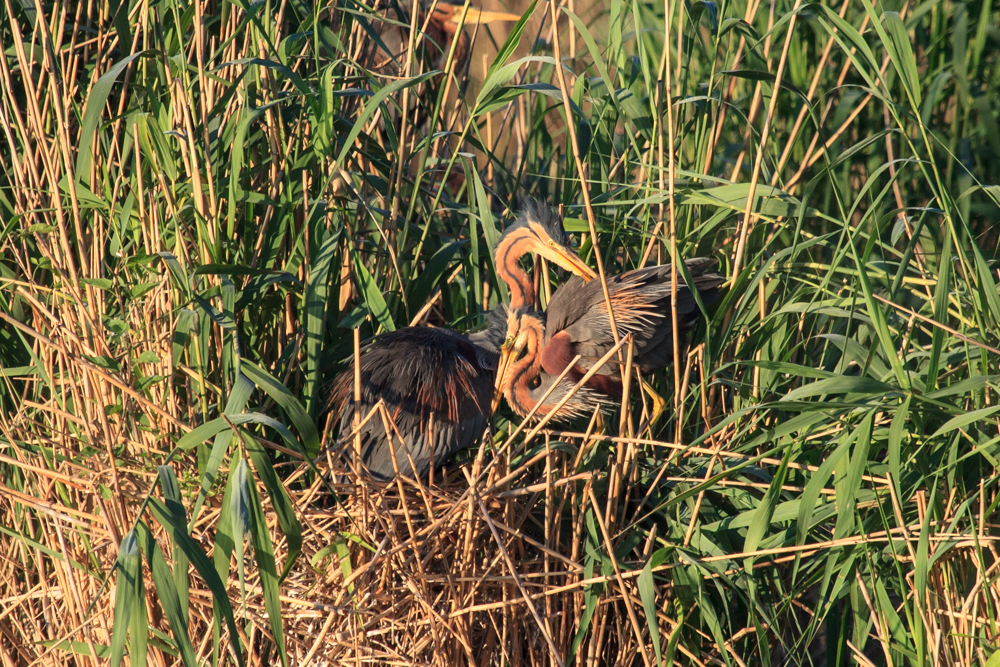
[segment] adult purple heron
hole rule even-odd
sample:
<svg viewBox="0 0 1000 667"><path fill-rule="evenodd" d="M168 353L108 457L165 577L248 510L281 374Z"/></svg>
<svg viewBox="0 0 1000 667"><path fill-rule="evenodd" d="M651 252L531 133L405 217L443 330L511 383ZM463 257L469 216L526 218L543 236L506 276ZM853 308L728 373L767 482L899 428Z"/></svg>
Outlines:
<svg viewBox="0 0 1000 667"><path fill-rule="evenodd" d="M402 98L407 100L408 127L422 128L430 119L443 89L445 102L455 94L462 97L473 50L473 35L481 27L492 23L517 21L522 17L517 14L481 9L470 3L466 11L464 3L428 0L417 1L416 32L411 36L413 2L386 0L375 3L377 15L352 12L360 29L366 54L360 60L367 71L377 77L390 79L409 78L433 71L438 72ZM401 126L396 111L391 111L389 121L399 133ZM454 45L453 66L448 74L448 59ZM398 141L383 135L381 141ZM433 131L445 128L429 128Z"/></svg>
<svg viewBox="0 0 1000 667"><path fill-rule="evenodd" d="M555 292L544 315L522 307L508 310L505 340L502 346L496 385L515 412L525 417L537 404L536 417L547 415L570 390L614 344L603 292L599 283L587 283L574 277ZM673 346L671 307L671 266L661 265L626 272L608 279L608 289L619 336L633 335L633 359L640 371L647 372L664 367L672 360ZM617 362L606 362L586 384L551 419L565 421L593 411L595 405L607 409L621 401L622 385ZM725 280L716 273L706 272L716 262L709 258L696 258L684 262L693 280L693 286L678 283L677 320L682 334L692 326L699 314L695 291L707 306L717 298L717 287ZM542 404L538 405L554 381L579 354L580 358Z"/></svg>
<svg viewBox="0 0 1000 667"><path fill-rule="evenodd" d="M508 322L498 312L491 315L487 329L467 336L444 328L408 327L380 336L360 353L360 402L354 402L354 362L335 379L326 405L340 415L340 435L343 439L354 431L355 417L362 422L382 400L393 438L387 436L386 421L378 409L360 426L361 460L368 472L378 480L393 479L396 469L405 476L425 476L433 465L441 465L454 453L473 444L483 433L490 414L498 359ZM593 273L569 246L559 218L538 217L542 207L528 202L518 219L503 233L497 247L498 257L502 253L507 273L518 274L517 260L525 254L536 253L589 281Z"/></svg>
<svg viewBox="0 0 1000 667"><path fill-rule="evenodd" d="M406 57L410 43L411 3L390 1L381 3L383 18L374 27L379 39L370 42L378 51L370 60L370 69L377 72L405 75L404 69L408 60L417 61L422 59L432 68L444 72L451 47L455 42L454 71L459 74L468 66L472 42L466 31L458 32L462 27L471 28L496 22L510 22L519 20L521 15L481 9L470 3L463 20L464 3L458 2L420 0L417 27L423 32L423 37L419 40L418 51L412 59Z"/></svg>

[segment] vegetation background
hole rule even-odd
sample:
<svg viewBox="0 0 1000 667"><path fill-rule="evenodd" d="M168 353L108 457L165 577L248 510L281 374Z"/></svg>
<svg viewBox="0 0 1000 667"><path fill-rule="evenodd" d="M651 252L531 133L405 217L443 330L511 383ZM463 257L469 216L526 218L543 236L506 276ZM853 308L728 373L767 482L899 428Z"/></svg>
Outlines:
<svg viewBox="0 0 1000 667"><path fill-rule="evenodd" d="M416 15L390 11L411 49L388 61L386 2L143 0L52 3L2 1L0 17L0 664L129 664L744 665L999 665L1000 266L1000 8L991 0L587 2L511 6L525 21L464 30L476 43L465 59ZM650 378L671 405L667 417L650 427L638 392L603 434L585 422L566 432L522 426L501 414L488 441L430 484L331 484L331 425L320 419L324 382L351 355L354 339L415 322L473 329L503 293L490 252L516 195L533 195L563 208L584 258L614 273L675 256L713 255L730 281L677 367ZM542 303L559 276L538 265Z"/></svg>

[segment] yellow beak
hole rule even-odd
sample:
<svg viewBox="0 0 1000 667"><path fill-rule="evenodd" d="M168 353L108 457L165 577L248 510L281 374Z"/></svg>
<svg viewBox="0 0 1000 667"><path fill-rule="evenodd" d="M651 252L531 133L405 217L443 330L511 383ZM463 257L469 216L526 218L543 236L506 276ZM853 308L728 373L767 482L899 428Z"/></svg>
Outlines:
<svg viewBox="0 0 1000 667"><path fill-rule="evenodd" d="M568 249L562 246L549 246L549 251L541 253L550 261L556 264L562 268L579 276L586 282L598 277L596 273L575 253Z"/></svg>
<svg viewBox="0 0 1000 667"><path fill-rule="evenodd" d="M491 410L491 415L496 412L500 402L505 384L505 378L511 362L513 347L506 343L501 349L496 378L495 383L494 395Z"/></svg>
<svg viewBox="0 0 1000 667"><path fill-rule="evenodd" d="M477 23L483 24L500 21L519 21L522 15L508 13L484 10L479 9L470 5L466 17L466 25L473 26ZM457 26L461 18L461 7L455 9L448 20L452 25Z"/></svg>

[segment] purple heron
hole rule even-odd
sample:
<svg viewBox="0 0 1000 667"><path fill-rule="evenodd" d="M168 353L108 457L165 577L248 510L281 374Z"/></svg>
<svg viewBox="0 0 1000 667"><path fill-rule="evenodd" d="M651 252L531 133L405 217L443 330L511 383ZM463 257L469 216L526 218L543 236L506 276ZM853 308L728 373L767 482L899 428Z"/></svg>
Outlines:
<svg viewBox="0 0 1000 667"><path fill-rule="evenodd" d="M507 329L506 311L502 309L491 315L487 329L467 336L445 328L409 327L382 335L364 349L360 356L360 378L361 402L354 404L354 361L334 381L326 406L340 416L340 437L353 433L355 416L363 421L381 400L397 431L390 442L382 416L377 410L360 428L362 464L376 480L386 480L394 478L393 452L401 475L424 477L433 465L442 465L454 452L472 445L484 432L490 413L500 349ZM534 214L543 208L529 203L518 220L506 230L499 243L508 271L520 271L516 262L523 254L536 253L589 280L592 272L567 245L566 236L558 217L541 219Z"/></svg>
<svg viewBox="0 0 1000 667"><path fill-rule="evenodd" d="M502 346L496 385L515 412L524 417L540 402L552 383L579 354L580 359L536 412L537 417L545 416L614 344L601 284L594 282L588 284L574 276L557 290L544 314L521 308L508 311L505 340ZM633 335L633 361L643 373L664 367L672 360L673 346L671 307L671 266L661 265L626 272L608 279L608 288L619 336ZM571 400L552 417L560 422L592 412L596 404L605 409L621 402L622 386L617 362L607 362L592 377ZM716 301L718 287L724 280L719 274L706 272L716 263L712 258L696 258L684 262L693 279L693 287L706 305ZM677 299L678 325L682 334L694 324L700 312L690 286L679 283Z"/></svg>
<svg viewBox="0 0 1000 667"><path fill-rule="evenodd" d="M458 32L461 27L470 28L496 22L510 22L519 20L521 15L481 9L472 4L468 8L463 25L462 18L464 3L426 0L421 0L417 20L418 29L424 31L414 61L422 59L434 69L444 71L447 63L447 57L457 33L454 61L456 74L460 76L469 63L472 41L466 31ZM384 18L373 27L381 42L377 47L379 52L372 58L371 69L376 72L387 73L395 68L395 74L404 74L410 40L410 13L413 3L389 1L380 3Z"/></svg>
<svg viewBox="0 0 1000 667"><path fill-rule="evenodd" d="M403 476L426 476L432 465L441 465L455 452L471 445L482 435L487 423L493 391L499 346L502 342L503 329L491 322L491 326L482 332L464 335L445 328L408 327L380 336L360 354L361 403L354 404L354 362L334 381L330 399L333 409L340 413L340 433L342 438L353 432L355 415L361 421L382 401L388 417L395 426L391 445L386 433L386 423L378 410L360 427L361 461L371 476L380 481L393 479L396 467ZM347 452L354 444L347 442Z"/></svg>
<svg viewBox="0 0 1000 667"><path fill-rule="evenodd" d="M445 90L444 104L457 93L459 101L464 94L466 76L473 53L473 38L468 34L480 26L492 23L518 21L521 15L480 9L470 4L463 20L464 3L424 0L417 3L417 30L411 43L411 19L414 3L404 0L383 0L375 3L375 14L352 12L361 26L367 55L360 60L370 76L391 80L414 77L426 72L437 71L435 75L407 95L395 95L396 102L406 98L410 127L429 129L424 126L430 121L441 90ZM441 73L447 72L448 56L454 43L455 48L452 71L457 87ZM390 121L398 135L401 126L397 111L393 109ZM383 134L381 142L396 142Z"/></svg>

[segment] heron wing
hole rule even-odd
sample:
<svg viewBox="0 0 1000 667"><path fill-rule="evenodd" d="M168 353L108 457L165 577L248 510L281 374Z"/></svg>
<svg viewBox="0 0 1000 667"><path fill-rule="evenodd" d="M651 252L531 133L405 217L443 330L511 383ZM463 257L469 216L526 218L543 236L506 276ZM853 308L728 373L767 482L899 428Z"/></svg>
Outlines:
<svg viewBox="0 0 1000 667"><path fill-rule="evenodd" d="M670 265L660 265L627 272L610 278L608 286L619 337L632 333L635 360L643 369L666 365L672 355L672 324L670 315L671 295ZM581 355L581 367L588 368L608 351L614 342L601 285L597 282L585 283L575 276L555 292L547 310L546 346L543 352L543 366L547 372L557 375L576 354ZM715 287L723 281L719 275L705 273L715 262L709 258L697 258L685 262L697 289L701 293L703 301L712 302L715 297ZM677 312L682 329L686 330L697 319L698 307L690 288L682 283L678 289ZM597 373L605 375L614 372L613 364L607 363ZM548 346L554 342L557 348L549 354Z"/></svg>
<svg viewBox="0 0 1000 667"><path fill-rule="evenodd" d="M413 327L386 334L367 347L360 359L361 401L355 406L353 362L335 381L330 403L341 415L341 435L352 432L355 416L363 420L381 399L406 448L401 450L398 437L393 438L397 461L403 474L425 475L432 462L440 463L457 450L471 445L484 430L493 387L493 371L483 368L481 361L485 353L466 337L446 329ZM375 477L390 478L395 474L382 416L377 414L362 426L362 460ZM416 467L409 466L410 457Z"/></svg>

